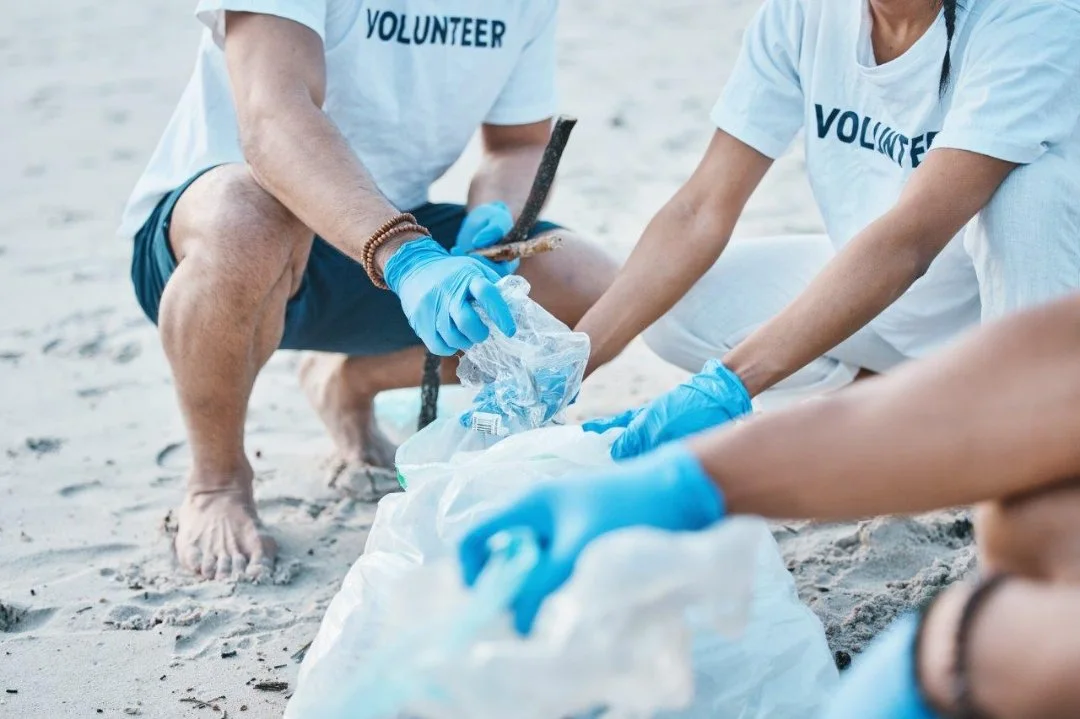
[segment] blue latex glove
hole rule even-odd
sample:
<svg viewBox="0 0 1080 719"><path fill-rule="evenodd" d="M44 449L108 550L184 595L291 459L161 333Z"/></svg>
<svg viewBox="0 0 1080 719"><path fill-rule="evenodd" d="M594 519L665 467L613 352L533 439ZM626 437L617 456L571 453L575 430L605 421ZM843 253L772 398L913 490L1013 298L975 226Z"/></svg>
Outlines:
<svg viewBox="0 0 1080 719"><path fill-rule="evenodd" d="M609 532L633 526L646 526L673 531L691 531L703 529L721 519L724 513L723 497L697 459L682 444L673 444L656 453L585 476L571 477L539 485L515 503L470 532L461 543L459 552L466 584L472 585L490 557L487 541L500 531L518 528L530 529L537 538L541 554L539 560L512 604L515 628L523 635L530 633L536 615L545 598L558 589L571 575L579 555L591 541Z"/></svg>
<svg viewBox="0 0 1080 719"><path fill-rule="evenodd" d="M614 427L626 427L625 431L612 446L611 456L616 459L630 458L652 450L667 442L683 438L729 421L749 413L752 409L750 397L740 379L717 360L710 360L700 372L689 380L642 407L608 418L587 422L582 426L586 431L603 432Z"/></svg>
<svg viewBox="0 0 1080 719"><path fill-rule="evenodd" d="M509 307L495 285L499 278L496 273L475 259L464 257L453 257L434 240L426 239L407 242L391 256L385 267L385 282L398 295L410 325L431 352L443 356L450 356L486 339L490 330L476 311L481 308L498 329L508 336L512 336L517 330Z"/></svg>
<svg viewBox="0 0 1080 719"><path fill-rule="evenodd" d="M468 213L459 231L451 252L455 255L465 255L473 250L488 247L502 240L512 227L514 222L509 207L503 202L497 201L480 205ZM520 264L520 259L503 262L495 262L478 256L477 259L496 271L501 276L512 274Z"/></svg>
<svg viewBox="0 0 1080 719"><path fill-rule="evenodd" d="M914 667L914 642L918 621L913 614L897 621L873 643L864 655L858 658L820 719L942 719L922 699L917 688Z"/></svg>

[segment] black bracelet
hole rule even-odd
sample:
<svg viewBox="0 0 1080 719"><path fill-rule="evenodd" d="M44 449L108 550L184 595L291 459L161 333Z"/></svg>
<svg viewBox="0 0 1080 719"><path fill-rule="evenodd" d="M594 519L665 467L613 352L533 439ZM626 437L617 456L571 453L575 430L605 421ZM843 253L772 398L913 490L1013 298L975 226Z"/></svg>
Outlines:
<svg viewBox="0 0 1080 719"><path fill-rule="evenodd" d="M956 711L956 719L990 719L990 715L977 707L974 702L969 673L969 645L974 623L980 611L994 592L1002 587L1010 575L1006 574L998 574L991 577L981 580L967 600L962 611L957 629L954 646L953 687L952 698Z"/></svg>
<svg viewBox="0 0 1080 719"><path fill-rule="evenodd" d="M1011 575L999 574L979 581L967 599L962 610L954 641L953 680L949 707L943 707L932 699L926 691L920 662L921 650L923 644L927 617L944 591L938 594L927 603L922 610L913 646L913 661L917 689L925 704L942 716L951 719L991 719L990 715L978 708L974 702L969 673L969 661L968 648L975 619L989 598Z"/></svg>

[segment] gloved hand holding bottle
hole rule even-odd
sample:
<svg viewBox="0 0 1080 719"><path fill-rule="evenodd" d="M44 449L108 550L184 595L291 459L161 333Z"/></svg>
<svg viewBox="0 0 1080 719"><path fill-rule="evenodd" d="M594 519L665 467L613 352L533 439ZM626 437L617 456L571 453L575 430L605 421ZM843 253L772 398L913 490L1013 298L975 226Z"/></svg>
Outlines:
<svg viewBox="0 0 1080 719"><path fill-rule="evenodd" d="M454 245L451 251L454 256L466 255L474 250L491 246L503 239L513 226L514 220L509 208L504 202L496 201L477 206L469 211L459 231ZM480 257L475 258L497 272L500 277L514 273L520 264L520 259L503 262L496 262Z"/></svg>
<svg viewBox="0 0 1080 719"><path fill-rule="evenodd" d="M442 246L429 238L405 243L387 260L384 273L386 284L400 299L409 324L432 353L443 356L450 356L486 339L490 331L477 310L481 309L495 326L506 335L512 336L517 330L510 309L495 284L500 279L497 273L475 258L451 256Z"/></svg>
<svg viewBox="0 0 1080 719"><path fill-rule="evenodd" d="M525 527L536 535L541 552L538 564L530 574L512 606L515 627L523 635L530 632L537 613L546 597L558 589L571 574L579 555L590 542L607 533L630 526L648 526L671 531L692 531L706 528L722 518L725 511L724 498L696 457L682 444L673 444L651 455L621 464L585 477L573 477L540 485L508 508L492 517L469 533L458 548L466 583L471 587L489 559L488 540L500 531Z"/></svg>
<svg viewBox="0 0 1080 719"><path fill-rule="evenodd" d="M674 441L719 425L750 413L752 409L750 396L741 380L718 360L710 360L700 372L687 381L643 406L609 418L587 422L582 426L586 431L603 432L614 427L625 427L626 431L612 445L611 456L616 459L625 459L646 453L668 442Z"/></svg>

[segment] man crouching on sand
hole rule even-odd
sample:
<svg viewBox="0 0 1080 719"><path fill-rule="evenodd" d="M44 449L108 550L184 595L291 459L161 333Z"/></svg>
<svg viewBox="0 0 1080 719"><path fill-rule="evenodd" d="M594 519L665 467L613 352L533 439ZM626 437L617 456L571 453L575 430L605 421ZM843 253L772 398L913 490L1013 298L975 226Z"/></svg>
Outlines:
<svg viewBox="0 0 1080 719"><path fill-rule="evenodd" d="M276 349L312 350L302 363L301 382L346 460L356 465L390 466L394 449L373 424L372 401L378 391L415 385L422 372L423 345L447 357L488 336L472 304L479 303L504 331L513 332L513 321L493 282L514 267L491 264L462 254L502 238L525 201L549 133L554 104L556 0L458 0L450 17L435 3L405 4L397 0L200 0L195 15L206 25L192 78L124 212L121 234L134 239L133 282L143 311L159 326L192 447L192 463L175 546L180 564L208 579L257 575L273 562L277 546L260 524L252 495L253 472L244 452L244 423L250 392L258 372ZM526 259L519 270L533 285L533 297L567 324L574 325L610 282L615 266L597 250L560 229L565 247L557 254ZM428 187L456 161L479 127L485 156L469 188L468 205L428 204ZM541 221L534 236L557 228Z"/></svg>

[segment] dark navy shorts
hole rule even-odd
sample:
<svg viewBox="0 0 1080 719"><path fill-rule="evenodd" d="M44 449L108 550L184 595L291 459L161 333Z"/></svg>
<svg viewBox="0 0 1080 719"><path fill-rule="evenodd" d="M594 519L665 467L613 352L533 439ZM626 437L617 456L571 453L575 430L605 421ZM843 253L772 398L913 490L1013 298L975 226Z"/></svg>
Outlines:
<svg viewBox="0 0 1080 719"><path fill-rule="evenodd" d="M313 350L360 355L379 355L418 345L420 341L407 322L396 295L373 285L361 265L316 235L299 290L287 303L284 332L279 349ZM176 202L200 173L164 197L136 235L131 273L137 299L148 318L157 324L160 299L167 283L177 265L168 240L170 217ZM408 211L432 233L433 239L447 249L452 247L467 211L464 205L445 203L429 203ZM560 227L552 222L540 221L530 230L531 237Z"/></svg>

